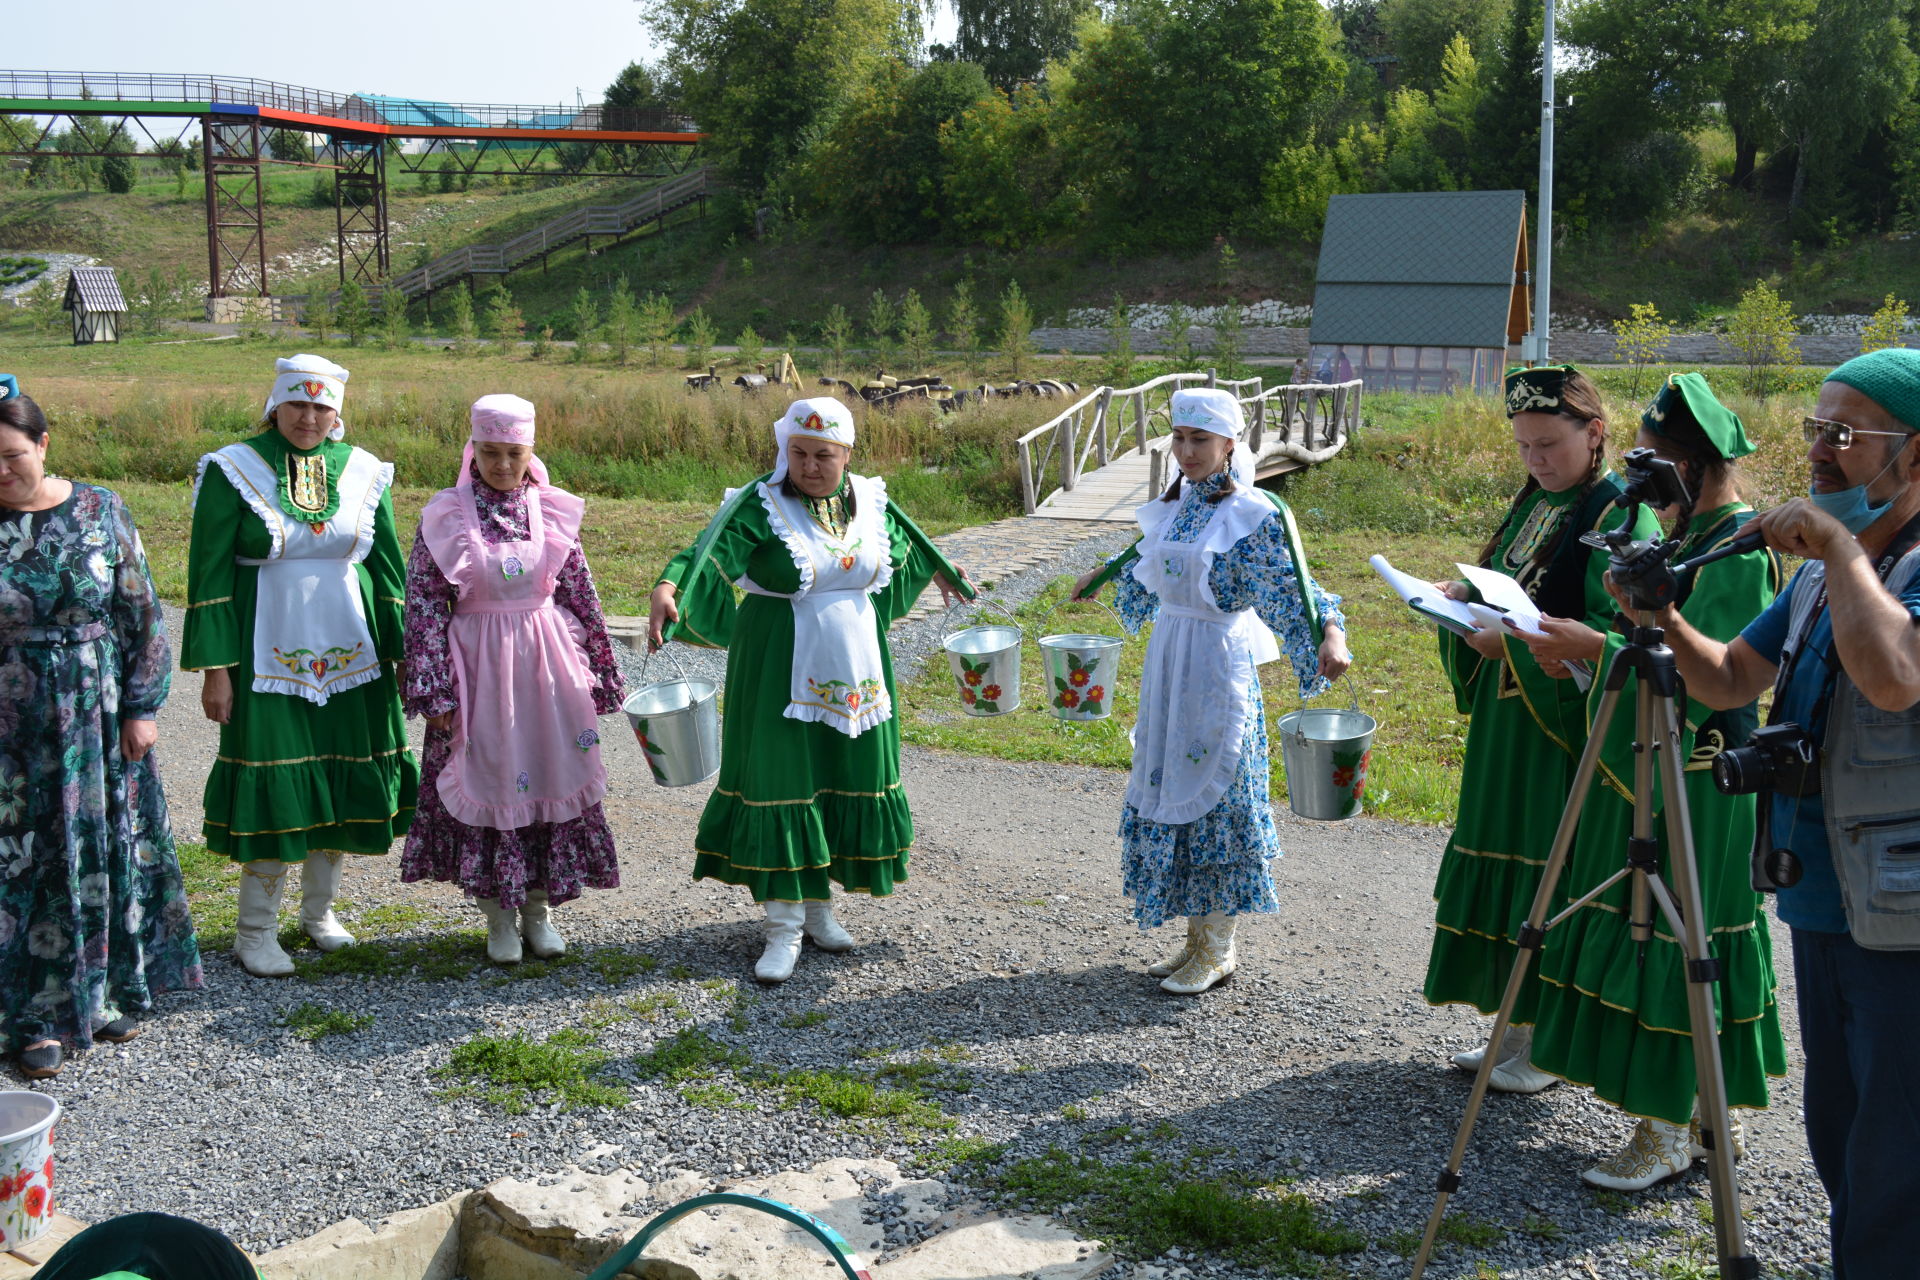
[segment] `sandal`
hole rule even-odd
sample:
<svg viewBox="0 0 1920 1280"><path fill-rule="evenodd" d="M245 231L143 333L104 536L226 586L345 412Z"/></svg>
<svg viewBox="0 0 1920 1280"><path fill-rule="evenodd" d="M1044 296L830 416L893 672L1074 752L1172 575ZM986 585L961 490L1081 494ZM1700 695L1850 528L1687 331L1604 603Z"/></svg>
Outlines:
<svg viewBox="0 0 1920 1280"><path fill-rule="evenodd" d="M52 1040L45 1040L26 1047L18 1054L18 1064L21 1074L30 1079L44 1079L57 1075L62 1066L63 1054L60 1043Z"/></svg>

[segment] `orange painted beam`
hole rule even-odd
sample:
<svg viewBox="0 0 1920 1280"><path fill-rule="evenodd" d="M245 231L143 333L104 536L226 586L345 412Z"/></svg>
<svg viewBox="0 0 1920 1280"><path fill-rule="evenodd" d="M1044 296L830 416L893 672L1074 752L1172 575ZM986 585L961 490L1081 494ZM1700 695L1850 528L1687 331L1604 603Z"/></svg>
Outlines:
<svg viewBox="0 0 1920 1280"><path fill-rule="evenodd" d="M367 122L267 107L249 108L246 114L257 114L264 121L303 127L314 131L356 133L383 137L482 140L488 139L606 143L647 143L692 146L707 140L705 133L621 131L568 128L403 125L380 122ZM226 104L215 103L212 108L218 114Z"/></svg>

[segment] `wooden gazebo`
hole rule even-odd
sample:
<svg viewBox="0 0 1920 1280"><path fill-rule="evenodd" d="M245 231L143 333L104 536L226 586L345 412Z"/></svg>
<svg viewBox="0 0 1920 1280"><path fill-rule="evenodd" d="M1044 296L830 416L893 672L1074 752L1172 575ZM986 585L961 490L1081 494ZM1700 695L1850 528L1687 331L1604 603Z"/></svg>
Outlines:
<svg viewBox="0 0 1920 1280"><path fill-rule="evenodd" d="M63 308L71 313L74 345L102 342L118 342L121 318L129 309L120 289L113 267L75 267L70 273Z"/></svg>

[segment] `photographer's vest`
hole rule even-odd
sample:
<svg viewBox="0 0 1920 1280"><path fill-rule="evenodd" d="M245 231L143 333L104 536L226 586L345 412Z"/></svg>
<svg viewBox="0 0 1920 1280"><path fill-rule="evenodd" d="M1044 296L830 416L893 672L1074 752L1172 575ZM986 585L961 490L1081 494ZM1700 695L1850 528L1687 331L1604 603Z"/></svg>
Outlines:
<svg viewBox="0 0 1920 1280"><path fill-rule="evenodd" d="M1861 694L1836 661L1829 669L1832 693L1820 767L1827 840L1853 940L1862 947L1879 950L1920 949L1920 703L1900 711L1882 711ZM1824 563L1811 560L1795 582L1780 670L1783 679L1815 621L1824 593ZM1897 597L1920 576L1920 548L1903 554L1883 579L1887 590ZM1767 824L1762 823L1760 839L1767 839Z"/></svg>

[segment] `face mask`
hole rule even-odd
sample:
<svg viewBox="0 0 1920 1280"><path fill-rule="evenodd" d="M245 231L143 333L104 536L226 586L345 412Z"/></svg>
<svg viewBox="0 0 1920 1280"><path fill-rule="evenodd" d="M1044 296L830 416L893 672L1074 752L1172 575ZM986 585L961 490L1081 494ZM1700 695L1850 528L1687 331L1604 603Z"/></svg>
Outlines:
<svg viewBox="0 0 1920 1280"><path fill-rule="evenodd" d="M1815 507L1836 519L1851 533L1856 535L1866 530L1894 504L1892 498L1877 504L1869 503L1866 488L1893 466L1908 442L1904 441L1885 466L1869 482L1831 493L1809 491L1809 500Z"/></svg>

